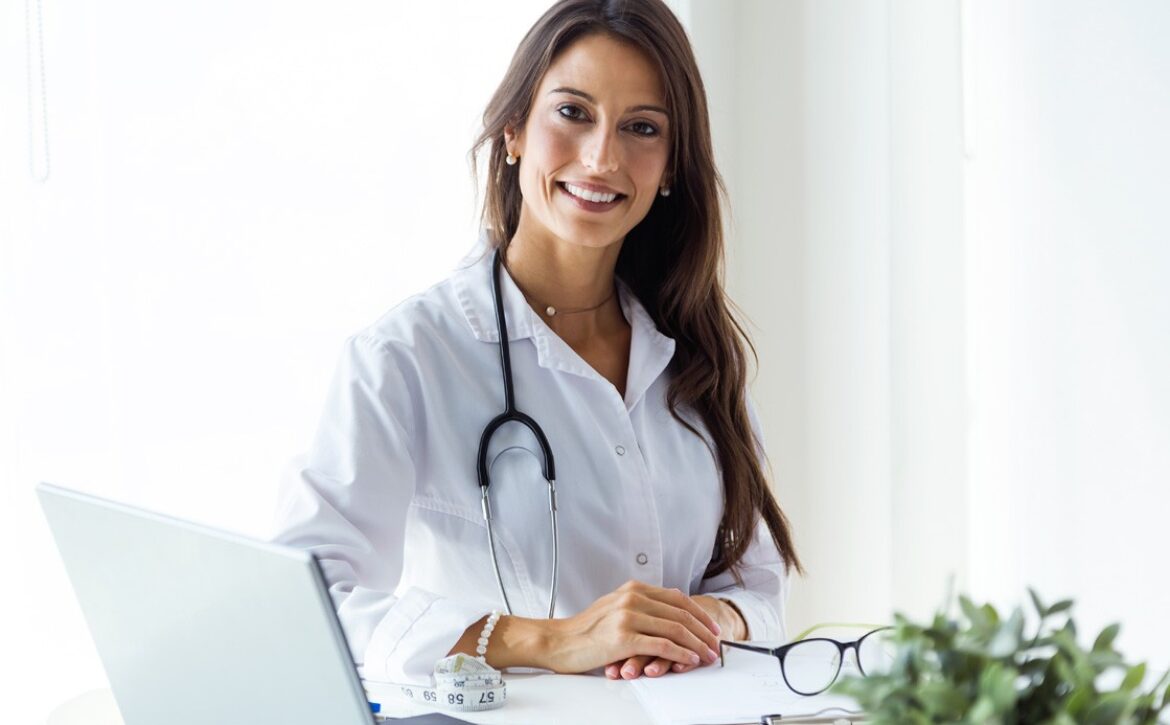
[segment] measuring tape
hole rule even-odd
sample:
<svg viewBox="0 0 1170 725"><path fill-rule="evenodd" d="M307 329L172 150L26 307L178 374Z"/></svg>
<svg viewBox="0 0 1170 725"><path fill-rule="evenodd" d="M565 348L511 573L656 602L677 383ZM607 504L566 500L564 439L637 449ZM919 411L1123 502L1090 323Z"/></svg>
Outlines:
<svg viewBox="0 0 1170 725"><path fill-rule="evenodd" d="M478 711L494 709L503 706L506 700L506 688L501 672L475 658L464 654L458 654L441 659L436 663L433 675L434 687L411 685L395 685L404 697L416 703L426 706L458 711Z"/></svg>

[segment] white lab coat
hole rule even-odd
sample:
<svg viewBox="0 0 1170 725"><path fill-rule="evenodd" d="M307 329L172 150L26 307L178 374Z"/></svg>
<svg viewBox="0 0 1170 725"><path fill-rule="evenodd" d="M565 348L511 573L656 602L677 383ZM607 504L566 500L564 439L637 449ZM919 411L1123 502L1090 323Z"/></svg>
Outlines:
<svg viewBox="0 0 1170 725"><path fill-rule="evenodd" d="M281 487L277 542L312 550L318 557L354 657L368 680L422 682L470 624L501 604L491 562L476 473L477 448L483 426L504 408L496 322L490 286L491 257L481 246L450 278L396 306L371 326L347 339L311 449L290 466ZM625 398L538 318L507 273L501 269L517 407L532 416L544 429L555 457L561 566L555 616L571 616L630 579L694 594L709 593L734 602L744 616L754 640L784 639L783 608L788 586L785 567L762 522L745 560L745 587L736 587L730 573L704 580L722 510L721 479L708 445L671 417L665 401L674 341L661 334L632 292L619 282L619 301L633 332ZM546 617L552 556L546 489L535 439L520 424L501 427L488 452L493 520L502 575L515 615ZM705 432L696 415L687 418Z"/></svg>

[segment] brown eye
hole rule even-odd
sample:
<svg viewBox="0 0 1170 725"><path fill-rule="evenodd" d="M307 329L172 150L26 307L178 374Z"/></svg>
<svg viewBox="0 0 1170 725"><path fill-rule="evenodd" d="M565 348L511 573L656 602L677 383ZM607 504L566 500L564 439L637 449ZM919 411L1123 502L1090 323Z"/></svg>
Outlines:
<svg viewBox="0 0 1170 725"><path fill-rule="evenodd" d="M653 125L647 122L640 121L630 125L630 128L639 128L645 130L636 130L635 134L650 137L658 135L658 129Z"/></svg>
<svg viewBox="0 0 1170 725"><path fill-rule="evenodd" d="M557 108L557 110L560 115L570 120L583 120L583 111L577 106L570 104L566 104ZM570 113L566 113L567 110Z"/></svg>

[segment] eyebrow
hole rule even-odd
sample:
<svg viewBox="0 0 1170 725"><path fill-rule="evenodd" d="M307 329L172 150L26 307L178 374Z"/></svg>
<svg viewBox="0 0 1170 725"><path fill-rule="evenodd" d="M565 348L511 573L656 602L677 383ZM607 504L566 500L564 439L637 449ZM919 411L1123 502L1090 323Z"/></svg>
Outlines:
<svg viewBox="0 0 1170 725"><path fill-rule="evenodd" d="M560 87L552 90L548 94L565 93L578 96L592 103L596 103L595 99L589 94L583 91L577 89L566 87ZM638 105L626 109L625 113L630 113L642 111L653 111L661 113L669 118L669 114L667 110L661 106L651 105Z"/></svg>

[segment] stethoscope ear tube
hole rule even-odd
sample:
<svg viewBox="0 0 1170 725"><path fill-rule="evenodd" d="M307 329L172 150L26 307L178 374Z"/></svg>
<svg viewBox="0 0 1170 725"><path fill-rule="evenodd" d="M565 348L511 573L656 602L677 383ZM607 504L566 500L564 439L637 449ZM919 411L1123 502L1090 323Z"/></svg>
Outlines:
<svg viewBox="0 0 1170 725"><path fill-rule="evenodd" d="M490 480L487 467L487 454L491 438L502 425L509 422L518 422L528 427L537 439L542 452L542 473L548 484L550 519L553 541L553 560L548 617L552 618L555 610L559 565L559 546L554 456L546 436L534 419L515 408L508 334L500 289L499 272L502 261L498 248L494 254L492 269L492 289L498 329L502 373L505 392L505 410L489 422L482 432L479 445L477 465L477 475L481 493L481 507L486 525L493 568L506 613L513 614L503 583L497 557L489 496Z"/></svg>

